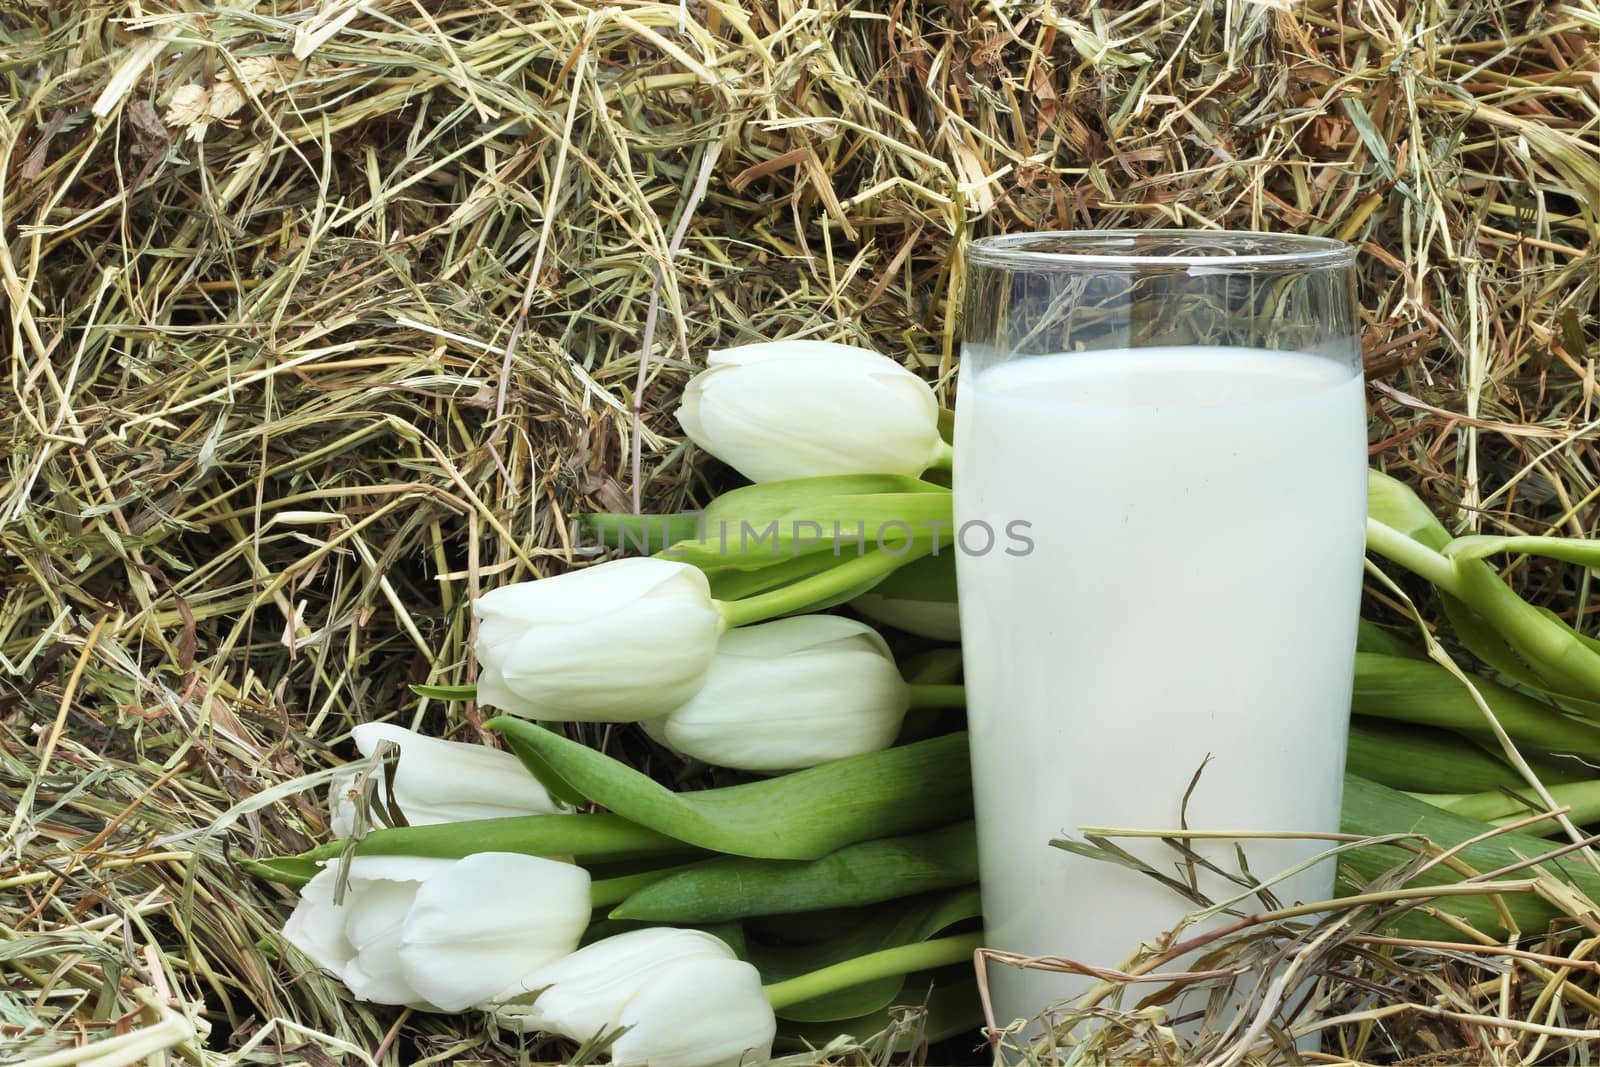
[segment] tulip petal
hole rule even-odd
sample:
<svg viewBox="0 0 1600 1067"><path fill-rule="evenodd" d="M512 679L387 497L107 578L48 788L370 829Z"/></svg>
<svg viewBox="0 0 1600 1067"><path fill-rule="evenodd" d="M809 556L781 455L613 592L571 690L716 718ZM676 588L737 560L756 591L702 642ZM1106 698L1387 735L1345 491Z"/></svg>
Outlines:
<svg viewBox="0 0 1600 1067"><path fill-rule="evenodd" d="M740 366L779 360L817 360L826 358L836 360L854 360L869 366L879 365L888 358L873 350L848 344L807 339L758 342L709 352L706 361L708 367L725 366Z"/></svg>
<svg viewBox="0 0 1600 1067"><path fill-rule="evenodd" d="M711 608L689 612L678 606L642 600L621 613L578 627L531 627L500 666L504 685L538 707L537 716L567 721L630 722L667 713L697 692L714 651L722 618Z"/></svg>
<svg viewBox="0 0 1600 1067"><path fill-rule="evenodd" d="M942 641L954 642L960 640L959 612L957 602L951 601L906 599L887 596L872 591L856 597L849 605L867 617L914 635Z"/></svg>
<svg viewBox="0 0 1600 1067"><path fill-rule="evenodd" d="M408 823L415 826L439 824L490 818L559 813L563 809L513 755L482 745L454 742L428 737L390 723L363 723L354 729L352 736L363 755L371 756L383 741L399 746L400 754L393 776L395 799ZM380 798L385 787L380 780Z"/></svg>
<svg viewBox="0 0 1600 1067"><path fill-rule="evenodd" d="M340 976L356 997L375 1003L416 1005L426 1000L405 979L398 956L407 910L415 899L420 884L413 881L361 880L351 877L341 909L345 911L345 935L356 950L356 955Z"/></svg>
<svg viewBox="0 0 1600 1067"><path fill-rule="evenodd" d="M480 672L477 681L476 699L482 705L492 707L507 713L527 718L538 718L540 706L524 698L507 683L500 669L499 660L492 660L485 657L482 643L476 649L480 660Z"/></svg>
<svg viewBox="0 0 1600 1067"><path fill-rule="evenodd" d="M451 861L417 857L357 857L348 865L346 890L341 904L333 903L338 874L337 864L329 863L301 889L300 900L285 925L284 936L319 966L342 979L362 998L371 1000L355 987L364 983L358 960L365 951L371 959L384 954L384 939L398 936L396 930L421 880L448 867ZM410 1003L415 997L381 1000L386 1003ZM353 968L357 973L355 985L349 980Z"/></svg>
<svg viewBox="0 0 1600 1067"><path fill-rule="evenodd" d="M843 650L853 647L877 654L892 663L892 654L882 636L869 626L844 616L821 614L805 614L732 629L722 636L717 647L717 657L733 656L768 660L823 648Z"/></svg>
<svg viewBox="0 0 1600 1067"><path fill-rule="evenodd" d="M555 1033L582 1042L618 1026L623 1007L655 973L691 958L736 959L733 949L715 936L698 930L657 927L627 932L597 941L565 957L523 976L520 988L539 992L531 1004L517 1013L516 1023L524 1029Z"/></svg>
<svg viewBox="0 0 1600 1067"><path fill-rule="evenodd" d="M889 358L844 346L806 348L780 343L759 353L713 360L710 368L694 378L686 389L678 420L697 445L759 482L834 474L883 473L915 475L925 469L940 449L937 402L928 384Z"/></svg>
<svg viewBox="0 0 1600 1067"><path fill-rule="evenodd" d="M687 436L703 448L707 447L701 443L710 439L699 413L704 385L705 374L699 374L686 385L680 401L680 405L675 413L676 420Z"/></svg>
<svg viewBox="0 0 1600 1067"><path fill-rule="evenodd" d="M775 1016L762 990L760 975L752 965L734 959L693 958L657 972L624 1007L618 1022L629 1028L611 1047L613 1067L731 1067L767 1063L776 1031Z"/></svg>
<svg viewBox="0 0 1600 1067"><path fill-rule="evenodd" d="M530 582L515 583L493 589L474 600L473 611L480 620L479 640L485 640L484 628L497 629L504 623L521 624L529 621L573 622L607 617L640 600L653 599L699 607L710 600L709 583L702 571L679 562L649 557L630 557ZM491 634L487 638L492 643L497 639Z"/></svg>
<svg viewBox="0 0 1600 1067"><path fill-rule="evenodd" d="M353 858L348 867L348 874L352 886L370 882L412 882L419 883L445 870L456 861L451 859L410 855L361 855ZM329 861L329 868L334 867L334 861Z"/></svg>
<svg viewBox="0 0 1600 1067"><path fill-rule="evenodd" d="M285 939L319 967L337 976L341 976L345 968L355 957L356 951L344 935L344 914L333 901L336 873L331 869L324 869L300 889L300 898L283 929Z"/></svg>
<svg viewBox="0 0 1600 1067"><path fill-rule="evenodd" d="M721 766L767 772L799 769L882 749L893 743L909 704L908 692L885 642L874 630L857 621L837 616L809 615L735 629L723 635L700 692L651 727L652 735L682 754Z"/></svg>
<svg viewBox="0 0 1600 1067"><path fill-rule="evenodd" d="M632 721L665 713L697 690L723 624L704 573L688 564L652 558L629 558L546 579L500 587L473 602L480 622L476 650L483 669L479 682L479 700L517 715L572 721Z"/></svg>
<svg viewBox="0 0 1600 1067"><path fill-rule="evenodd" d="M460 1010L505 994L530 969L574 951L590 918L589 875L580 866L514 853L484 852L465 857L422 884L407 915L397 957L406 981L430 1002L447 1011Z"/></svg>

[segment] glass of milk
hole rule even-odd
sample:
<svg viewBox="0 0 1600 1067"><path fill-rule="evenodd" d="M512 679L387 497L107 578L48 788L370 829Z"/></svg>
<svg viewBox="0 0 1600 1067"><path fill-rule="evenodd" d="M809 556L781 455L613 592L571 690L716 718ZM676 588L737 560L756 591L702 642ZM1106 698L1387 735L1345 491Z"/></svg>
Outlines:
<svg viewBox="0 0 1600 1067"><path fill-rule="evenodd" d="M1350 246L1332 239L1239 232L1101 231L1026 233L979 240L968 246L955 441L955 522L1001 532L988 552L958 551L957 563L986 930L990 947L1113 968L1196 907L1146 875L1049 846L1081 827L1212 830L1337 831L1362 570L1366 475L1366 425ZM1094 984L1084 977L990 966L997 1021L1034 1017ZM1237 870L1236 842L1257 879L1283 872L1329 847L1315 840L1194 840L1194 848L1226 870ZM1326 862L1272 887L1282 903L1328 899L1335 869ZM1116 841L1164 874L1189 882L1180 854L1155 839ZM1200 869L1198 889L1219 901L1242 890ZM1139 986L1123 997L1125 1009L1155 987ZM957 546L990 544L976 527Z"/></svg>

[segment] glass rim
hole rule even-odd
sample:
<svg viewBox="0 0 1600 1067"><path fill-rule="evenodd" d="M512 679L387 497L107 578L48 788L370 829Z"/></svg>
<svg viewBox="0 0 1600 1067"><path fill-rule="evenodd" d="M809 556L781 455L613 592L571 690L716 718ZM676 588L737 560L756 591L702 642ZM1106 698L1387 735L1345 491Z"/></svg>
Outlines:
<svg viewBox="0 0 1600 1067"><path fill-rule="evenodd" d="M1047 269L1091 268L1135 271L1148 268L1204 268L1210 270L1313 269L1349 266L1355 259L1356 246L1335 238L1261 231L1177 228L1033 231L991 236L970 241L965 252L968 263L984 267ZM1146 254L1114 248L1119 243L1130 245L1140 242L1164 242L1180 251L1158 254Z"/></svg>

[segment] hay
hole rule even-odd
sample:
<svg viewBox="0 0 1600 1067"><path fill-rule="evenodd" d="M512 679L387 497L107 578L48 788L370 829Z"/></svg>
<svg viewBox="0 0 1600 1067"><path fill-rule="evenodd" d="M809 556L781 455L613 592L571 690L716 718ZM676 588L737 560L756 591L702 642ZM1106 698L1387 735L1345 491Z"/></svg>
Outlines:
<svg viewBox="0 0 1600 1067"><path fill-rule="evenodd" d="M1398 832L1380 839L1330 833L1326 858L1384 843L1411 853L1413 857L1336 900L1284 906L1246 867L1223 872L1240 886L1234 900L1213 901L1189 887L1202 917L1214 919L1211 930L1183 927L1141 946L1118 968L1088 968L1081 962L981 950L987 967L1016 966L1087 975L1100 980L1089 1003L1045 1013L1062 1034L1087 1023L1084 1037L1066 1042L1073 1063L1256 1065L1291 1063L1511 1064L1588 1062L1593 1043L1600 1040L1600 964L1590 958L1598 945L1595 902L1555 876L1573 844L1491 871L1477 871L1423 838ZM1453 898L1483 897L1506 917L1515 898L1539 899L1554 909L1548 930L1524 930L1508 940L1432 907L1442 887L1413 881L1441 865L1453 869L1462 883L1445 887ZM1061 1062L1041 1053L1016 1026L996 1028L1004 1061L1032 1065ZM1117 837L1152 834L1093 834L1080 850L1115 863L1132 859L1117 847ZM1167 838L1175 858L1195 859L1190 840ZM1550 819L1542 813L1517 824Z"/></svg>
<svg viewBox="0 0 1600 1067"><path fill-rule="evenodd" d="M0 1055L7 1062L126 1034L194 1063L512 1060L473 1020L373 1010L278 955L287 894L231 873L227 856L298 850L327 832L311 776L350 756L349 726L372 717L470 734L477 721L408 695L407 683L471 681L469 600L482 586L561 568L577 555L566 520L579 509L673 508L702 499L726 477L682 448L670 413L677 391L710 346L799 334L869 343L926 370L950 399L962 238L1005 229L1169 225L1249 227L1329 234L1360 242L1378 462L1425 490L1455 528L1595 536L1600 475L1595 449L1600 163L1600 9L1593 0L1407 6L1372 0L1028 4L584 3L307 0L210 6L21 1L0 12L5 103L0 123L0 271L7 336L6 455L0 526L8 567L0 625ZM1515 568L1520 590L1571 620L1594 612L1588 575L1530 560Z"/></svg>

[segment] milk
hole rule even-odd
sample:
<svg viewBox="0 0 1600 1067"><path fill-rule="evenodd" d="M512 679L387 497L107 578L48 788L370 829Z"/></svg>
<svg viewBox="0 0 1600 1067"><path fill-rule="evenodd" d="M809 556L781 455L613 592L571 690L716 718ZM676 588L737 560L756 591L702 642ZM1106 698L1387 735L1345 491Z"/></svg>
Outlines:
<svg viewBox="0 0 1600 1067"><path fill-rule="evenodd" d="M1337 831L1363 553L1366 454L1363 388L1350 359L1198 345L1028 357L986 368L972 352L965 357L957 414L954 508L957 524L981 520L998 530L1023 519L1032 550L1003 539L986 555L958 555L959 592L987 938L992 947L1113 967L1195 907L1146 876L1048 846L1082 826L1177 829L1186 787L1210 755L1186 808L1190 829ZM998 1020L1029 1017L1093 984L1090 979L990 967ZM1328 848L1327 842L1241 841L1256 878L1272 876ZM1283 903L1327 899L1335 871L1326 862L1273 888ZM1187 879L1176 853L1157 841L1117 840L1164 873ZM1194 845L1225 869L1236 870L1233 840ZM1199 886L1216 901L1240 889L1204 873Z"/></svg>

